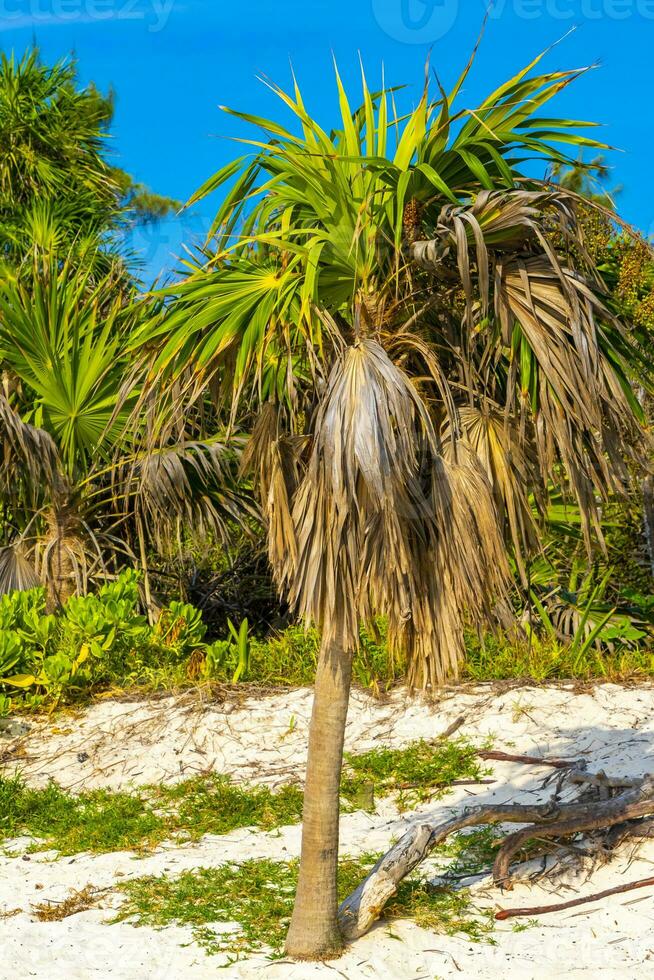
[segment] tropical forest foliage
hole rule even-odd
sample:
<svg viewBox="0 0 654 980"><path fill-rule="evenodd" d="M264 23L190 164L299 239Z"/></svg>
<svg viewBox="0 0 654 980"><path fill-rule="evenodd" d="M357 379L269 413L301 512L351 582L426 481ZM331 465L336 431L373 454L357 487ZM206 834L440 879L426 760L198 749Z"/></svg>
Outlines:
<svg viewBox="0 0 654 980"><path fill-rule="evenodd" d="M298 86L274 89L288 121L233 113L255 129L245 153L207 180L188 205L210 196L217 208L210 235L180 280L165 290L146 292L124 234L135 222L156 221L180 204L139 185L111 160L112 94L80 85L73 61L48 66L32 51L0 63L0 486L1 694L4 706L52 701L109 686L152 681L159 663L171 666L164 682L309 679L318 657L319 633L298 629L298 618L360 651L359 682L381 688L401 678L429 688L462 667L464 675L648 672L653 611L647 517L654 267L650 245L617 217L615 196L606 191L605 149L585 121L550 118L547 104L578 72L541 71L539 58L472 108L462 94L471 63L449 91L427 85L411 107L400 89L363 86L355 99L336 74L333 130L311 117Z"/></svg>

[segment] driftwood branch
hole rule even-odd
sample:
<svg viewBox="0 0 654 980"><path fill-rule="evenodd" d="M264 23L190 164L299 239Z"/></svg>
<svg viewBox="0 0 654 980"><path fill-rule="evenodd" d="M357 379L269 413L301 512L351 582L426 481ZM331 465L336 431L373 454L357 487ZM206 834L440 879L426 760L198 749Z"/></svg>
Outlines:
<svg viewBox="0 0 654 980"><path fill-rule="evenodd" d="M514 762L534 765L547 766L562 769L568 769L579 764L577 759L558 759L554 758L550 759L536 756L512 754L497 750L482 750L477 753L478 757L484 760Z"/></svg>
<svg viewBox="0 0 654 980"><path fill-rule="evenodd" d="M584 904L589 904L610 896L627 892L638 888L654 886L654 876L610 888L590 895L555 904L525 908L501 909L495 915L495 920L505 920L512 917L533 917L552 912L564 910Z"/></svg>
<svg viewBox="0 0 654 980"><path fill-rule="evenodd" d="M578 833L621 826L617 841L629 836L632 820L638 823L632 827L635 832L644 822L640 818L654 814L654 775L638 780L611 779L603 773L591 774L575 768L566 777L562 772L559 789L566 780L575 786L583 785L581 795L572 802L559 802L557 797L541 804L491 804L466 807L461 813L443 822L423 821L415 824L377 863L366 878L342 904L339 910L339 925L345 939L354 939L366 933L379 916L403 879L451 834L469 827L502 823L518 823L528 825L506 838L497 856L493 871L495 883L506 886L509 882L510 861L526 841L536 838L568 838ZM557 769L562 760L549 760ZM547 760L533 760L543 763Z"/></svg>

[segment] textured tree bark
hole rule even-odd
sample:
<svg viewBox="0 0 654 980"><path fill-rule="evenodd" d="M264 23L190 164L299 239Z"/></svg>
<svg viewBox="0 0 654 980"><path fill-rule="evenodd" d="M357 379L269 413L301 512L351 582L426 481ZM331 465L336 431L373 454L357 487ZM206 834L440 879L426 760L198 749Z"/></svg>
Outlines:
<svg viewBox="0 0 654 980"><path fill-rule="evenodd" d="M643 481L643 485L642 490L643 494L644 516L644 532L651 573L654 577L654 476L648 474Z"/></svg>
<svg viewBox="0 0 654 980"><path fill-rule="evenodd" d="M69 507L68 500L54 504L46 516L48 531L45 548L46 554L44 565L46 593L46 611L51 614L64 605L77 590L78 578L74 556L75 546L78 542L79 520L74 510Z"/></svg>
<svg viewBox="0 0 654 980"><path fill-rule="evenodd" d="M338 905L337 882L339 831L339 799L344 737L351 681L352 655L333 643L322 643L316 675L313 708L310 726L303 817L301 858L295 905L286 943L286 954L297 959L320 960L338 956L343 945L337 918Z"/></svg>

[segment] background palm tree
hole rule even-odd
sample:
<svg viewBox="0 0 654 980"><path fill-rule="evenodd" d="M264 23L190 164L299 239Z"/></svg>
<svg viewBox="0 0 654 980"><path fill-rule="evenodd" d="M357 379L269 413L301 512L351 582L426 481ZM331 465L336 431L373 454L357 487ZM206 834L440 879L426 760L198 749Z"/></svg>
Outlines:
<svg viewBox="0 0 654 980"><path fill-rule="evenodd" d="M133 363L128 345L145 301L127 301L116 290L112 275L95 282L92 260L85 270L74 267L73 261L37 256L30 276L21 275L0 284L0 361L3 367L3 388L0 395L1 504L4 510L0 592L46 582L51 607L62 603L75 591L85 592L90 579L102 577L125 561L142 566L150 608L147 548L164 549L186 529L211 530L225 539L229 522L239 521L248 508L246 495L235 487L235 452L219 435L207 437L201 417L193 412L182 421L169 415L164 398L146 406L140 401L145 369ZM140 412L134 424L131 417L138 403ZM215 414L207 417L215 428Z"/></svg>
<svg viewBox="0 0 654 980"><path fill-rule="evenodd" d="M3 463L0 478L0 592L46 582L51 607L128 560L143 567L148 610L154 614L148 578L148 551L167 549L190 529L213 532L225 539L228 524L253 511L245 494L234 486L235 453L215 431L221 425L216 412L199 409L184 418L175 415L165 397L141 402L145 365L135 364L128 344L142 316L151 316L152 303L138 296L131 261L123 246L123 232L137 221L153 221L177 207L177 202L151 192L109 161L108 147L114 97L102 95L93 85L80 87L74 61L45 65L35 49L20 58L0 57L0 454Z"/></svg>
<svg viewBox="0 0 654 980"><path fill-rule="evenodd" d="M363 78L363 104L353 112L337 72L341 120L331 133L309 116L297 84L291 94L271 86L295 118L297 129L238 113L263 131L252 143L254 157L235 160L204 185L194 199L230 183L198 267L174 292L175 302L136 335L135 344L159 344L155 370L167 373L186 406L210 387L218 394L229 390L234 405L262 404L245 461L257 475L268 528L270 558L279 586L305 621L319 624L323 635L310 732L299 884L286 950L293 956L324 959L340 950L336 888L340 770L351 673L361 624L386 616L390 646L408 651L410 683L433 691L463 654L463 623L498 614L508 576L507 545L523 570L523 555L536 547L549 486L557 484L580 505L587 545L600 533L599 501L627 487L629 458L637 465L643 451L642 412L630 386L636 376L647 382L646 358L616 317L580 234L574 196L521 175L521 159L535 156L550 164L570 165L565 145L601 146L583 133L587 123L539 117L539 109L581 72L533 73L539 57L474 108L457 108L470 63L451 92L431 96L427 86L414 110L400 114L391 90L372 92Z"/></svg>
<svg viewBox="0 0 654 980"><path fill-rule="evenodd" d="M75 61L62 60L50 66L42 63L37 49L28 50L22 58L0 56L0 257L16 265L35 246L51 250L56 246L68 257L74 244L80 261L92 254L96 264L102 263L104 273L112 266L124 265L123 230L135 221L159 219L177 208L179 203L135 183L129 174L109 162L110 128L113 115L113 94L102 95L94 85L79 86Z"/></svg>

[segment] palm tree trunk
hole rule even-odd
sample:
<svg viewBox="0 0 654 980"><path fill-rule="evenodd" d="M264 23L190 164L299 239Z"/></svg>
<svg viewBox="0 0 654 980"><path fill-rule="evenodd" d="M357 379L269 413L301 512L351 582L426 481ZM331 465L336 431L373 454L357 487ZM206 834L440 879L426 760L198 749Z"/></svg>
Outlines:
<svg viewBox="0 0 654 980"><path fill-rule="evenodd" d="M644 533L651 574L654 576L654 478L650 473L644 478L642 486L644 510Z"/></svg>
<svg viewBox="0 0 654 980"><path fill-rule="evenodd" d="M75 557L79 542L79 517L67 498L62 501L55 501L46 516L48 527L48 533L46 538L47 558L45 572L46 600L46 611L50 614L65 605L69 598L76 593L80 578Z"/></svg>
<svg viewBox="0 0 654 980"><path fill-rule="evenodd" d="M338 899L337 886L339 831L339 799L344 737L352 670L352 654L336 644L323 641L316 673L313 708L310 727L303 814L302 843L299 877L294 909L286 943L286 954L298 959L319 960L331 958L339 954L343 945L337 922Z"/></svg>

